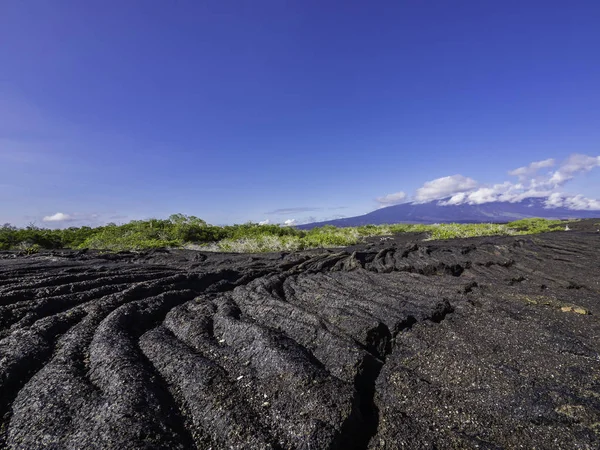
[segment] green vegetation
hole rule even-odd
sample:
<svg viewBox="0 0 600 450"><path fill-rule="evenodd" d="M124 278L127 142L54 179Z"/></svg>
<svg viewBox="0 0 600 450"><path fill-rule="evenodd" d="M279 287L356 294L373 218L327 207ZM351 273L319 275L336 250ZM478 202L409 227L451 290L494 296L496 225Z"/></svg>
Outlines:
<svg viewBox="0 0 600 450"><path fill-rule="evenodd" d="M405 232L425 233L428 239L448 239L480 236L532 234L564 229L564 222L556 220L535 219L525 219L505 224L446 224L424 225L401 224L340 228L325 226L306 231L277 225L261 225L250 223L222 227L210 225L198 217L175 214L164 220L159 219L137 220L122 225L110 224L99 227L73 227L60 230L39 228L33 225L21 229L6 224L0 228L0 250L17 250L27 254L36 253L43 249L95 249L112 251L137 250L171 247L184 247L210 251L241 252L291 251L312 248L342 247L359 243L372 236L388 236Z"/></svg>
<svg viewBox="0 0 600 450"><path fill-rule="evenodd" d="M535 218L529 218L508 223L507 225L512 228L525 233L521 234L532 234L545 232L556 231L564 229L566 222L573 222L573 220L568 221L554 220Z"/></svg>

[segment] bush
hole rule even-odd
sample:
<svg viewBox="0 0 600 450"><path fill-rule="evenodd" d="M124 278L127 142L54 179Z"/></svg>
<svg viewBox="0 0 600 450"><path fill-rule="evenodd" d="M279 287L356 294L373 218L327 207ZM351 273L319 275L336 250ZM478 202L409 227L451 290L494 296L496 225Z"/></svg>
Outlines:
<svg viewBox="0 0 600 450"><path fill-rule="evenodd" d="M131 250L139 250L180 246L180 241L170 238L169 234L159 229L150 230L141 228L139 223L134 223L132 226L124 227L111 226L103 227L100 231L89 237L77 247L83 249L92 249L118 251Z"/></svg>
<svg viewBox="0 0 600 450"><path fill-rule="evenodd" d="M429 239L443 239L464 238L481 236L502 235L509 235L516 234L516 231L505 225L497 224L461 224L452 223L448 224L440 224L433 226L429 231L430 236Z"/></svg>
<svg viewBox="0 0 600 450"><path fill-rule="evenodd" d="M521 234L528 234L546 232L555 231L564 229L565 222L560 220L552 220L537 218L528 218L508 223L507 226L515 230Z"/></svg>
<svg viewBox="0 0 600 450"><path fill-rule="evenodd" d="M339 247L353 245L359 243L365 235L361 236L357 228L347 227L349 228L337 228L330 225L312 229L305 236L304 241L306 248Z"/></svg>
<svg viewBox="0 0 600 450"><path fill-rule="evenodd" d="M564 221L537 219L525 219L505 224L443 224L429 225L411 224L369 225L357 227L339 228L329 225L305 231L290 227L250 223L220 227L209 225L199 217L176 214L165 220L158 219L138 220L121 225L111 224L95 228L87 227L73 227L61 230L42 229L33 225L20 229L5 223L0 229L0 250L6 250L74 248L108 250L113 251L176 247L192 244L208 250L240 252L289 251L311 248L342 247L356 244L371 236L379 236L410 232L427 233L430 239L446 239L495 235L530 234L564 229Z"/></svg>
<svg viewBox="0 0 600 450"><path fill-rule="evenodd" d="M207 250L240 253L255 253L279 251L295 251L305 249L302 239L296 236L281 236L266 235L237 239L225 239L210 247L204 248Z"/></svg>

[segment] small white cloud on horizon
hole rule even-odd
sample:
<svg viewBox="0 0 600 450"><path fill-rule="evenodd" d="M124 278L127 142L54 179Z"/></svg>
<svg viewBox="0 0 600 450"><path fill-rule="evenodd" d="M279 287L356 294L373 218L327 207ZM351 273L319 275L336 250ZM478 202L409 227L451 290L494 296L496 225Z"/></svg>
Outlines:
<svg viewBox="0 0 600 450"><path fill-rule="evenodd" d="M405 192L400 191L392 194L388 194L382 197L375 198L380 205L380 207L383 207L395 205L401 203L405 200L407 196Z"/></svg>
<svg viewBox="0 0 600 450"><path fill-rule="evenodd" d="M70 221L74 219L71 215L62 213L61 212L57 212L56 214L50 216L46 216L42 218L43 222L61 222Z"/></svg>
<svg viewBox="0 0 600 450"><path fill-rule="evenodd" d="M421 188L417 189L415 196L415 201L418 203L423 203L435 200L446 198L455 194L473 190L479 186L479 183L473 179L459 174L443 177L426 182Z"/></svg>
<svg viewBox="0 0 600 450"><path fill-rule="evenodd" d="M296 219L287 219L289 220L285 220L283 224L285 226L293 226L297 225L297 223Z"/></svg>
<svg viewBox="0 0 600 450"><path fill-rule="evenodd" d="M266 225L270 224L270 220L268 219L262 221L261 222L260 220L258 224L261 225Z"/></svg>
<svg viewBox="0 0 600 450"><path fill-rule="evenodd" d="M79 212L67 213L58 212L52 215L44 216L41 220L42 222L50 224L54 227L61 228L68 226L100 226L110 222L105 216L99 213L83 213ZM38 220L40 216L31 218L33 221ZM128 216L123 216L121 217L125 218Z"/></svg>

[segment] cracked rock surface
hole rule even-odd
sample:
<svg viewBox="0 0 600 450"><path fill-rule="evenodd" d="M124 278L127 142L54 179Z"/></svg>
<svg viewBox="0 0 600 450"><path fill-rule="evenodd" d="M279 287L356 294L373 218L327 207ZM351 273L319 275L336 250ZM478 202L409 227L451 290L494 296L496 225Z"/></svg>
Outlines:
<svg viewBox="0 0 600 450"><path fill-rule="evenodd" d="M344 249L253 255L212 254L180 250L109 254L93 252L55 251L26 256L0 252L0 449L382 449L529 448L600 449L600 238L593 221L576 222L570 231L531 236L478 238L446 241L423 241L421 235L401 235Z"/></svg>

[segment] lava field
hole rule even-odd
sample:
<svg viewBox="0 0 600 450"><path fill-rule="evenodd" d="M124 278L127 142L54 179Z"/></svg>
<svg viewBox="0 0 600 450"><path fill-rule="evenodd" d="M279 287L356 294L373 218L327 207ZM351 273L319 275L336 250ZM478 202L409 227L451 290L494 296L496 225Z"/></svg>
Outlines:
<svg viewBox="0 0 600 450"><path fill-rule="evenodd" d="M253 255L207 253L183 250L114 253L56 250L32 255L0 252L0 449L454 449L459 448L600 449L600 236L594 219L573 224L570 231L524 236L425 241L418 234L374 239L351 248Z"/></svg>

